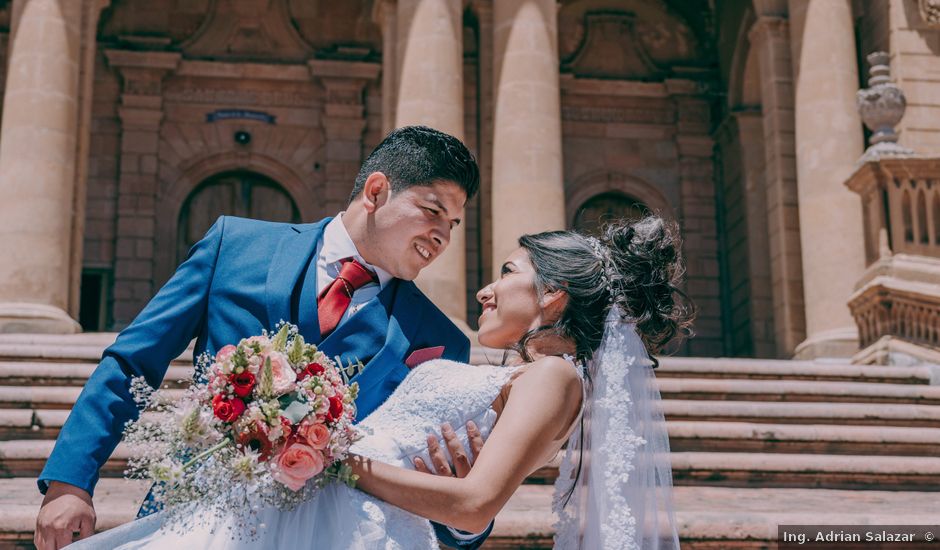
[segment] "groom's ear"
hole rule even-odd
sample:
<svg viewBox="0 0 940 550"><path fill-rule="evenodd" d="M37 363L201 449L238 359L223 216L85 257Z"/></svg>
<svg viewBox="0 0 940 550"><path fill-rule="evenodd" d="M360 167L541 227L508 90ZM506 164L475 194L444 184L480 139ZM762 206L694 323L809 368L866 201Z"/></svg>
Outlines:
<svg viewBox="0 0 940 550"><path fill-rule="evenodd" d="M366 211L370 213L374 213L376 209L388 201L390 193L390 183L384 173L380 172L373 172L368 177L363 187L363 200Z"/></svg>

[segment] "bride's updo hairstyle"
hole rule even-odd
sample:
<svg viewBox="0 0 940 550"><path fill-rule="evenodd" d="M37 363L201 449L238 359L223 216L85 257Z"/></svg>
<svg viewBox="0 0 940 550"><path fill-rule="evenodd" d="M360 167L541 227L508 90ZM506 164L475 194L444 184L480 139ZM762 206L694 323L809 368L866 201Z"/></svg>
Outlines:
<svg viewBox="0 0 940 550"><path fill-rule="evenodd" d="M607 315L614 304L619 305L627 321L635 323L640 336L650 355L658 353L677 335L690 335L694 310L691 301L679 287L684 270L681 258L681 241L675 224L666 222L660 217L652 215L632 222L620 221L608 224L600 238L589 237L576 231L554 231L522 236L518 242L527 252L535 271L535 283L538 294L557 289L564 290L568 296L567 306L554 325L542 327L526 334L516 347L525 360L529 360L526 343L549 332L571 339L575 343L577 359L585 360L591 357L600 344Z"/></svg>

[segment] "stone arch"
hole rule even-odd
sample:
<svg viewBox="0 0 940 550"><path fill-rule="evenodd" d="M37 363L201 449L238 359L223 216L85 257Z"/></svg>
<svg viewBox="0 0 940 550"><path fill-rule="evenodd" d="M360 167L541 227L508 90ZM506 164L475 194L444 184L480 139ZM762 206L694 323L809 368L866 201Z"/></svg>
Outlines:
<svg viewBox="0 0 940 550"><path fill-rule="evenodd" d="M750 46L749 32L756 21L756 17L752 8L749 5L746 9L736 36L734 51L731 62L728 89L728 106L730 110L751 109L759 109L761 104L760 69L757 49Z"/></svg>
<svg viewBox="0 0 940 550"><path fill-rule="evenodd" d="M568 227L572 227L579 208L592 198L607 193L618 193L642 203L653 212L667 219L675 220L676 216L673 208L663 193L655 186L639 178L614 172L602 171L596 171L584 175L576 180L575 184L568 187L566 193L566 218Z"/></svg>
<svg viewBox="0 0 940 550"><path fill-rule="evenodd" d="M215 175L227 172L244 171L257 173L278 183L295 204L300 213L301 220L305 222L314 221L323 214L314 192L294 170L274 158L258 153L228 152L198 158L180 167L181 176L170 182L163 181L155 209L158 222L155 233L154 254L154 276L157 287L161 285L169 278L176 266L176 255L178 220L185 201L201 183Z"/></svg>

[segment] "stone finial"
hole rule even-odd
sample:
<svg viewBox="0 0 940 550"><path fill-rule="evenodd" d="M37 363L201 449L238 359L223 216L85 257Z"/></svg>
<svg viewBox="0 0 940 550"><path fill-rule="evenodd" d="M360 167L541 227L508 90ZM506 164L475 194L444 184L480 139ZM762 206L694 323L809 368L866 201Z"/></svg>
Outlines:
<svg viewBox="0 0 940 550"><path fill-rule="evenodd" d="M902 156L913 155L913 151L898 145L898 135L894 128L903 117L906 107L906 99L902 90L890 80L889 54L885 52L874 52L867 56L870 66L869 88L857 91L857 103L859 112L864 123L873 133L870 139L870 145L862 157L862 161L875 160L884 156Z"/></svg>

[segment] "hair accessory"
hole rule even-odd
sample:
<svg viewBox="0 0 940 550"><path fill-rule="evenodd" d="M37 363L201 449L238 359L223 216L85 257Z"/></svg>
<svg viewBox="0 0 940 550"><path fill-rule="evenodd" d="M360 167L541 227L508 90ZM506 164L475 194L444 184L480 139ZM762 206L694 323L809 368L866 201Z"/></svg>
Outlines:
<svg viewBox="0 0 940 550"><path fill-rule="evenodd" d="M616 277L614 269L609 258L609 248L594 236L587 237L593 249L593 254L601 264L602 268L601 275L602 282L610 296L611 301L613 301L613 293L612 284Z"/></svg>

